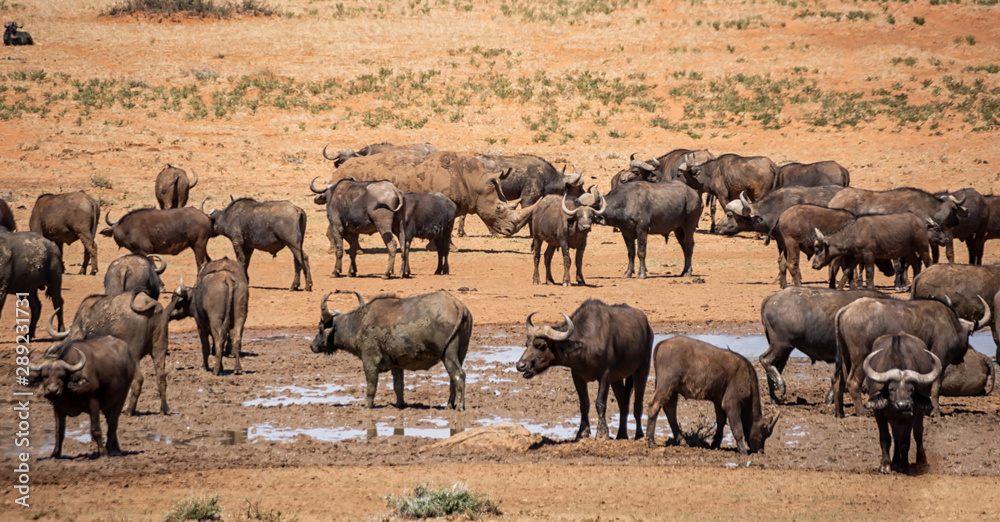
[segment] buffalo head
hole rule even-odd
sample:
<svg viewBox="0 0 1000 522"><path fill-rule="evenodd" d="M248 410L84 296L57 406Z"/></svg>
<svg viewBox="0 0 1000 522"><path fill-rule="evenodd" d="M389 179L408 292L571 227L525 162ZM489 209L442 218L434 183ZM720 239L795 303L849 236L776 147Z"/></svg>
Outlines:
<svg viewBox="0 0 1000 522"><path fill-rule="evenodd" d="M751 425L750 434L748 441L747 440L749 453L763 452L766 440L772 435L775 425L780 417L780 413L771 418L763 417Z"/></svg>
<svg viewBox="0 0 1000 522"><path fill-rule="evenodd" d="M521 372L524 378L530 378L545 371L550 367L559 363L563 353L567 350L575 349L580 343L574 340L568 340L575 328L571 319L563 313L564 327L562 331L557 330L549 326L534 326L531 320L532 316L538 312L533 312L527 317L525 325L527 338L525 351L516 364L517 371Z"/></svg>
<svg viewBox="0 0 1000 522"><path fill-rule="evenodd" d="M561 204L562 211L568 218L570 227L574 227L580 231L586 232L590 230L593 223L602 221L602 216L605 211L607 206L605 198L597 190L593 185L590 192L581 196L577 207L571 210L567 207L566 202L567 197L564 193Z"/></svg>
<svg viewBox="0 0 1000 522"><path fill-rule="evenodd" d="M917 408L927 412L931 411L930 399L919 392L919 388L929 385L934 382L942 371L942 364L936 355L926 350L924 342L914 336L900 332L896 335L886 335L878 338L873 344L874 351L865 358L863 367L866 377L875 385L870 392L870 398L866 405L869 409L876 410L888 409L899 416L912 416ZM916 365L918 356L928 356L932 359L933 367L929 372L923 373L906 367ZM906 351L904 343L911 349Z"/></svg>
<svg viewBox="0 0 1000 522"><path fill-rule="evenodd" d="M79 355L79 361L72 365L61 359L46 359L40 364L29 364L30 381L34 383L41 383L43 388L43 395L49 399L60 397L67 391L74 393L87 385L87 379L79 374L86 362L86 355L76 347L72 347Z"/></svg>
<svg viewBox="0 0 1000 522"><path fill-rule="evenodd" d="M348 292L339 290L335 292L329 292L323 296L320 303L321 319L319 324L318 331L311 344L311 351L314 353L331 353L337 349L332 339L336 333L336 317L345 313L336 310L330 311L327 306L327 301L333 293L353 293L357 297L360 309L366 305L360 293L354 291Z"/></svg>
<svg viewBox="0 0 1000 522"><path fill-rule="evenodd" d="M660 181L656 171L660 166L659 161L655 158L651 157L649 161L635 160L636 153L632 153L630 157L628 170L623 171L618 181L621 183L638 180L644 180L652 182L656 182Z"/></svg>

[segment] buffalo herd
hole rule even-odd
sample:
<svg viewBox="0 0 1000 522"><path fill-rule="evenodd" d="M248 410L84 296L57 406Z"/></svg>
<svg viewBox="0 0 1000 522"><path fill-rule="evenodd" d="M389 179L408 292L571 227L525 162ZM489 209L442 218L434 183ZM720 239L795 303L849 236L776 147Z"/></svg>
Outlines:
<svg viewBox="0 0 1000 522"><path fill-rule="evenodd" d="M842 418L846 390L859 417L873 410L879 431L882 471L907 471L911 436L916 443L916 463L924 463L923 415L940 415L938 396L980 394L992 391L993 361L969 349L969 335L988 325L999 348L996 307L1000 306L1000 267L981 265L985 240L1000 237L1000 196L983 196L971 188L936 194L907 186L878 192L851 187L849 171L834 161L779 166L768 158L680 149L643 161L632 154L625 169L612 176L608 193L585 187L581 172L567 174L539 156L482 154L442 151L426 143L400 146L382 143L322 156L333 161L335 175L323 187L309 182L315 203L325 207L332 250L336 253L333 277L342 275L343 240L348 240L349 276L357 276L358 235L377 233L389 252L384 277L393 277L395 252L402 250L401 276L410 278L409 249L413 238L427 239L439 255L435 275L450 274L449 255L456 218L463 236L465 215L476 214L494 234L510 235L529 226L534 258L533 284L556 284L550 265L556 248L563 254L563 286L571 285L571 249L575 249L576 285L586 285L582 268L588 233L598 224L616 228L625 243L629 263L623 277L647 278L646 255L648 235L675 236L685 257L681 276L691 276L695 234L705 206L709 206L710 233L750 233L777 245L780 291L764 299L759 310L769 349L759 358L773 404L787 399L783 370L793 349L835 366L827 399ZM138 363L146 354L152 358L163 414L168 413L165 371L168 321L192 316L200 333L203 369L222 375L224 354L234 356L233 374L242 374L240 351L250 298L248 265L255 249L274 254L287 247L295 260L291 290L312 290L312 275L304 248L306 212L289 202L234 198L223 208L185 207L198 178L168 164L156 178L155 193L160 208L134 209L113 222L106 211L104 234L131 252L107 265L104 294L85 298L66 331L62 314L63 245L80 239L85 251L81 274L98 272L95 238L101 205L85 192L41 195L32 211L28 231L18 232L11 209L0 199L0 310L8 293L25 293L32 313L31 337L42 308L37 293L43 289L55 308L45 327L55 342L31 368L32 381L42 385L56 412L57 442L52 456L60 457L66 416L88 412L100 455L120 454L117 431L119 413L134 414L143 379ZM609 438L606 410L609 389L621 408L616 438L625 440L630 407L636 422L635 436L653 446L658 411L665 411L675 442L681 438L676 413L678 396L714 403L717 427L711 446L718 449L727 422L740 453L762 451L779 415L764 415L755 366L741 355L686 337L674 337L653 346L653 333L643 311L590 298L555 327L526 321L526 348L514 368L529 379L556 365L569 368L579 399L581 417L577 438L591 436L587 383L597 381L597 437ZM427 370L441 361L450 377L448 407L461 410L466 406L464 365L474 318L464 304L446 291L408 297L381 295L367 301L354 291L359 306L347 313L328 309L329 292L320 301L319 329L310 346L314 353L344 351L360 358L367 383L366 405L373 408L379 373L392 372L397 407L405 407L403 370ZM200 272L193 287L180 283L165 306L159 302L166 256L191 248ZM801 287L800 252L818 269L829 267L829 288ZM912 295L906 301L874 290L875 266ZM221 235L231 240L235 258L209 259L207 240ZM968 244L970 265L953 264L955 238ZM643 404L651 365L655 376L652 399ZM97 419L103 412L108 426L106 446ZM538 266L544 245L546 278L541 280ZM935 264L942 246L950 263ZM716 225L715 201L726 213Z"/></svg>

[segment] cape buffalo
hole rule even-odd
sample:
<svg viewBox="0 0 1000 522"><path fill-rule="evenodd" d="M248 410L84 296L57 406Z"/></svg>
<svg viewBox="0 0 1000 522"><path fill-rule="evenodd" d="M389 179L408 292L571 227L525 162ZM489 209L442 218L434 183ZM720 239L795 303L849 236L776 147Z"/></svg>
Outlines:
<svg viewBox="0 0 1000 522"><path fill-rule="evenodd" d="M104 295L92 295L84 299L77 310L73 322L68 331L56 331L52 326L51 315L46 326L49 335L58 341L45 350L46 357L55 358L63 356L72 342L80 340L110 335L125 341L137 364L147 355L151 356L160 399L160 412L165 415L169 414L166 396L166 370L165 365L168 343L167 321L170 311L139 289L134 289L130 294ZM134 415L144 379L141 371L137 371L131 386L131 397L124 413Z"/></svg>
<svg viewBox="0 0 1000 522"><path fill-rule="evenodd" d="M95 240L99 219L100 207L99 202L83 191L62 194L42 194L36 201L29 219L29 227L31 231L40 234L56 243L61 257L64 244L71 244L79 239L84 246L84 259L79 274L84 275L90 262L92 276L98 272L97 246Z"/></svg>
<svg viewBox="0 0 1000 522"><path fill-rule="evenodd" d="M861 389L863 376L862 363L871 351L874 340L883 335L894 335L901 331L914 335L924 341L944 366L961 362L968 348L968 335L990 322L990 310L983 302L984 316L974 323L960 318L945 304L935 300L924 299L909 301L890 299L861 298L841 308L835 318L838 351L834 381L835 417L844 417L843 396L845 386L852 397L858 416L864 416L865 410L861 398ZM938 399L941 383L939 378L931 387L930 398L935 416L940 414Z"/></svg>
<svg viewBox="0 0 1000 522"><path fill-rule="evenodd" d="M580 285L586 285L582 272L582 262L587 243L587 237L593 224L600 219L606 207L606 199L595 190L585 201L574 197L567 206L567 196L550 195L543 198L533 214L532 221L534 271L532 280L533 284L539 284L539 264L543 242L546 244L545 257L546 283L555 284L551 270L551 260L557 247L562 251L564 270L562 286L570 286L570 271L571 263L569 249L576 249L576 282Z"/></svg>
<svg viewBox="0 0 1000 522"><path fill-rule="evenodd" d="M113 223L109 217L110 212L105 213L105 221L110 226L100 231L101 235L113 237L119 248L126 248L134 254L155 254L176 255L190 247L194 253L196 263L199 268L211 260L207 252L207 243L213 232L211 220L201 210L189 207L172 209L140 209L129 212Z"/></svg>
<svg viewBox="0 0 1000 522"><path fill-rule="evenodd" d="M1000 238L1000 196L990 195L983 196L984 197L989 208L989 217L986 232L986 240L995 239Z"/></svg>
<svg viewBox="0 0 1000 522"><path fill-rule="evenodd" d="M428 239L437 253L438 262L434 275L448 275L450 270L448 260L457 206L440 192L426 194L406 193L404 206L403 229L395 232L402 239L402 260L401 275L409 278L411 274L409 261L410 245L414 238Z"/></svg>
<svg viewBox="0 0 1000 522"><path fill-rule="evenodd" d="M762 413L757 375L750 361L738 354L692 338L678 336L660 342L656 346L653 356L655 371L655 391L647 409L646 441L649 447L655 447L655 426L659 411L663 409L670 425L674 441L679 443L681 432L677 419L677 401L679 395L692 400L706 400L714 403L717 428L710 448L719 449L723 436L723 430L728 420L739 452L744 455L764 451L765 441L771 434L779 416L767 420Z"/></svg>
<svg viewBox="0 0 1000 522"><path fill-rule="evenodd" d="M903 332L880 336L873 342L872 351L862 362L869 396L866 406L873 411L878 427L882 457L879 470L884 473L892 471L907 472L909 465L908 457L911 434L916 444L916 465L925 464L927 460L923 445L923 418L931 410L930 389L942 372L942 361L933 353L927 350L926 344L919 338ZM895 438L895 447L890 460L890 448Z"/></svg>
<svg viewBox="0 0 1000 522"><path fill-rule="evenodd" d="M762 156L752 157L744 157L734 154L726 154L714 159L704 161L688 153L678 167L691 186L700 192L708 192L724 207L744 192L750 200L755 200L777 186L778 166L768 158ZM709 203L711 230L715 231L715 205Z"/></svg>
<svg viewBox="0 0 1000 522"><path fill-rule="evenodd" d="M761 320L768 343L768 348L758 359L766 374L770 396L775 403L783 403L786 395L786 385L782 373L793 350L798 349L813 361L836 362L837 340L834 319L836 314L842 307L863 297L888 298L886 294L873 290L853 290L849 291L793 286L766 297L761 304ZM832 402L832 391L827 396L827 402Z"/></svg>
<svg viewBox="0 0 1000 522"><path fill-rule="evenodd" d="M975 350L969 350L961 363L949 365L944 371L944 376L942 381L940 395L945 396L973 396L990 395L995 385L995 373L993 359Z"/></svg>
<svg viewBox="0 0 1000 522"><path fill-rule="evenodd" d="M829 160L808 164L794 162L788 163L779 167L777 186L781 187L792 186L807 186L838 185L844 187L850 186L850 178L848 170L834 161Z"/></svg>
<svg viewBox="0 0 1000 522"><path fill-rule="evenodd" d="M231 240L237 258L247 270L254 250L261 250L274 255L286 247L292 252L294 265L294 277L290 289L294 291L300 288L300 273L305 273L305 291L312 291L312 282L308 256L303 248L307 220L306 214L302 209L287 201L258 202L251 198L241 198L233 201L224 209L212 209L208 214L212 227L212 236L223 235Z"/></svg>
<svg viewBox="0 0 1000 522"><path fill-rule="evenodd" d="M334 156L330 156L327 152L328 145L323 148L322 154L325 159L334 161L334 168L338 168L345 162L354 157L365 157L390 151L419 156L425 156L438 151L435 147L428 143L397 146L390 143L383 142L372 145L368 144L356 151L353 149L344 149Z"/></svg>
<svg viewBox="0 0 1000 522"><path fill-rule="evenodd" d="M1000 329L997 324L997 307L1000 302L1000 265L963 265L939 264L929 268L914 279L911 291L911 299L924 298L935 299L949 304L961 318L971 321L982 315L981 297L985 300L994 319L989 323L994 342L997 347L997 355L1000 355Z"/></svg>
<svg viewBox="0 0 1000 522"><path fill-rule="evenodd" d="M674 233L681 246L684 258L684 266L681 276L692 275L692 260L694 244L694 236L703 208L699 195L694 189L678 181L662 183L653 183L638 181L619 185L606 196L606 207L602 216L605 224L619 229L626 245L628 256L628 266L623 277L633 276L636 253L636 241L638 241L639 270L638 278L647 277L646 260L646 247L649 234L663 235L666 242L670 233Z"/></svg>
<svg viewBox="0 0 1000 522"><path fill-rule="evenodd" d="M687 183L688 179L684 177L678 168L683 162L685 155L691 163L703 163L716 157L706 150L675 149L657 158L651 158L647 161L635 160L636 153L630 154L629 168L618 173L612 178L611 185L612 190L619 184L641 179L652 182L661 182L679 180Z"/></svg>
<svg viewBox="0 0 1000 522"><path fill-rule="evenodd" d="M626 305L608 305L598 300L590 299L582 303L569 318L563 313L564 325L561 331L548 326L535 326L530 319L534 313L528 315L525 325L527 338L526 349L516 364L516 370L529 379L555 366L569 367L580 403L581 423L575 438L590 437L588 382L599 381L595 404L598 422L596 437L603 439L610 437L606 417L607 400L609 388L614 392L620 411L617 439L627 439L630 394L635 391L633 414L636 424L635 440L642 439L641 419L644 394L649 371L653 335L644 313Z"/></svg>
<svg viewBox="0 0 1000 522"><path fill-rule="evenodd" d="M962 206L966 208L968 212L964 215L958 215L954 226L948 227L944 230L947 243L945 251L949 263L954 263L954 240L957 239L965 242L969 251L969 264L982 265L983 245L987 237L989 224L991 216L991 209L985 197L972 188L966 188L955 192L935 194L939 196L951 196L958 200L963 201ZM939 261L936 254L933 261Z"/></svg>
<svg viewBox="0 0 1000 522"><path fill-rule="evenodd" d="M4 199L0 199L0 229L4 229L9 232L16 232L17 230L15 219L13 213L8 204Z"/></svg>
<svg viewBox="0 0 1000 522"><path fill-rule="evenodd" d="M465 410L465 373L462 367L467 353L473 325L473 318L466 305L444 290L408 298L399 298L392 296L379 296L366 303L358 293L354 291L359 303L358 308L350 312L329 311L326 301L332 293L327 293L320 302L321 318L318 332L311 344L312 353L331 353L341 349L361 359L366 380L366 407L373 408L380 373L391 371L397 408L405 408L403 370L427 370L442 361L450 379L448 408Z"/></svg>
<svg viewBox="0 0 1000 522"><path fill-rule="evenodd" d="M222 359L224 354L231 351L235 358L234 374L243 374L240 360L243 331L248 312L249 286L243 264L225 257L206 264L199 272L195 287L191 288L181 283L174 292L171 304L172 311L170 319L175 320L191 317L195 318L201 342L204 370L209 371L208 358L214 347L215 356L214 375L221 375L223 370Z"/></svg>
<svg viewBox="0 0 1000 522"><path fill-rule="evenodd" d="M63 305L62 288L63 264L59 250L54 243L33 232L10 232L0 229L0 313L1 315L8 294L27 294L27 298L16 297L17 307L23 309L26 302L30 313L27 325L22 324L25 318L18 317L15 329L19 340L21 335L27 333L29 339L34 339L37 325L41 312L41 303L37 292L42 289L52 301L60 328L64 326L62 309Z"/></svg>
<svg viewBox="0 0 1000 522"><path fill-rule="evenodd" d="M16 22L7 22L4 26L5 30L3 36L3 44L6 46L13 46L34 45L33 39L29 33L17 30L24 26Z"/></svg>
<svg viewBox="0 0 1000 522"><path fill-rule="evenodd" d="M130 254L121 256L108 265L104 281L105 295L111 295L122 293L128 293L137 288L142 290L154 299L159 299L162 283L159 276L166 270L166 262L163 257L155 254L147 255ZM158 268L153 264L155 259L159 264Z"/></svg>
<svg viewBox="0 0 1000 522"><path fill-rule="evenodd" d="M51 458L61 458L67 416L74 417L84 413L89 414L91 436L101 456L121 455L122 451L118 439L118 421L125 403L130 385L137 370L137 361L125 342L113 336L103 336L90 339L73 341L60 357L44 359L41 363L30 365L31 378L42 385L44 396L52 404L55 416L55 444ZM102 412L107 424L107 443L103 444L100 419Z"/></svg>
<svg viewBox="0 0 1000 522"><path fill-rule="evenodd" d="M782 212L764 242L765 246L770 242L771 237L775 238L778 254L779 283L782 289L787 286L786 272L791 272L793 285L799 286L803 283L799 266L800 252L810 259L815 252L814 248L817 240L816 231L820 231L825 235L832 234L853 218L853 214L848 211L813 205L795 205ZM833 289L836 285L836 267L840 266L839 262L833 261L829 273L829 286Z"/></svg>
<svg viewBox="0 0 1000 522"><path fill-rule="evenodd" d="M769 192L752 202L748 199L745 192L741 192L739 198L730 202L725 208L725 217L716 228L719 233L732 236L738 232L751 230L766 234L772 229L782 213L789 208L796 205L810 204L824 207L842 187L838 185L824 185L813 187L800 186L780 187Z"/></svg>
<svg viewBox="0 0 1000 522"><path fill-rule="evenodd" d="M192 169L193 180L189 181L186 172L182 169L167 164L156 177L155 186L155 195L160 209L179 208L186 206L189 195L189 190L195 187L198 182L198 174Z"/></svg>
<svg viewBox="0 0 1000 522"><path fill-rule="evenodd" d="M398 246L394 233L406 232L403 226L405 199L403 193L390 182L384 181L360 182L345 178L320 189L315 186L315 177L310 181L310 188L314 193L323 195L329 226L328 233L335 250L335 267L332 276L337 277L342 275L343 240L347 239L350 264L348 275L352 277L357 275L356 257L360 247L358 241L359 235L377 233L385 244L388 251L388 264L383 277L388 278L393 275L394 261ZM405 242L405 236L399 236L399 243Z"/></svg>

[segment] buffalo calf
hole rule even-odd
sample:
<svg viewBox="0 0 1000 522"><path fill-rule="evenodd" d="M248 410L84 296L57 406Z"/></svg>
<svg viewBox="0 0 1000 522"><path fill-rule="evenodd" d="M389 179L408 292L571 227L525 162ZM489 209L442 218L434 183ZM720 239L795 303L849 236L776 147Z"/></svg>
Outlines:
<svg viewBox="0 0 1000 522"><path fill-rule="evenodd" d="M555 284L551 270L551 261L556 248L561 249L564 268L562 286L570 286L570 270L571 266L570 249L576 249L576 282L580 285L586 285L582 272L582 262L587 243L587 237L593 224L600 219L606 208L606 200L597 191L585 198L572 198L572 203L568 206L566 194L561 197L554 195L544 197L536 208L532 216L533 255L534 263L533 284L540 284L539 263L541 256L542 244L546 243L545 257L546 283Z"/></svg>

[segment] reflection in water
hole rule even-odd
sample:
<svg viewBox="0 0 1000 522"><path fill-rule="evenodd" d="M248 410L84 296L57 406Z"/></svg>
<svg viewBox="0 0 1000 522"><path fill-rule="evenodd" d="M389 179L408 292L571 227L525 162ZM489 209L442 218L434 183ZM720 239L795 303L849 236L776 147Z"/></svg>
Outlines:
<svg viewBox="0 0 1000 522"><path fill-rule="evenodd" d="M246 407L258 406L263 407L281 407L293 405L323 404L332 405L344 405L362 400L356 397L344 395L336 395L335 392L344 392L346 387L334 384L320 384L309 388L292 385L286 386L265 386L263 393L279 396L263 397L259 396L255 399L245 401L242 405ZM297 395L297 397L290 396Z"/></svg>

